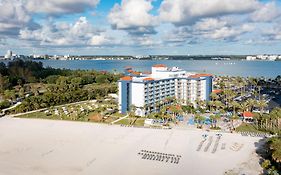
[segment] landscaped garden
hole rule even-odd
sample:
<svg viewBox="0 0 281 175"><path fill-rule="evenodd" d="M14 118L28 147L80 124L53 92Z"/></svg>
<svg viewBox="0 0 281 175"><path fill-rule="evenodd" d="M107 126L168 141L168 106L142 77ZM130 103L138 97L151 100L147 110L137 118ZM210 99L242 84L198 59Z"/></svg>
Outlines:
<svg viewBox="0 0 281 175"><path fill-rule="evenodd" d="M98 102L95 100L91 100L93 101L88 101L84 102L71 104L52 107L46 109L38 112L29 113L18 116L18 117L23 118L33 118L50 119L61 120L82 121L98 122L103 123L110 123L115 120L123 116L123 115L119 114L115 103L111 100L106 101L102 102Z"/></svg>

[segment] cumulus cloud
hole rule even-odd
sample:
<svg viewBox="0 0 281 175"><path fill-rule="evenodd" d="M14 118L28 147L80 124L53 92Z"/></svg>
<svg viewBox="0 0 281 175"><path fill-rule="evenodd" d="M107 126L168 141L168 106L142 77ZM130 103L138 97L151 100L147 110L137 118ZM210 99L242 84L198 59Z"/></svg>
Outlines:
<svg viewBox="0 0 281 175"><path fill-rule="evenodd" d="M152 3L151 5L152 0L122 0L121 4L115 4L113 8L111 10L108 16L109 21L112 26L114 29L125 30L134 35L145 34L154 34L157 32L153 29L156 23L156 19L152 14L151 16L150 12L153 8Z"/></svg>
<svg viewBox="0 0 281 175"><path fill-rule="evenodd" d="M25 8L23 3L19 1L15 0L2 0L0 6L0 34L5 35L11 36L12 35L17 35L20 28L24 27L33 28L37 27L37 26L32 20L32 18Z"/></svg>
<svg viewBox="0 0 281 175"><path fill-rule="evenodd" d="M104 34L99 34L101 35L96 35L92 36L89 42L88 43L89 45L94 46L102 46L111 44L115 44L114 41L114 39L110 37L105 36Z"/></svg>
<svg viewBox="0 0 281 175"><path fill-rule="evenodd" d="M148 35L141 37L133 37L132 40L134 45L139 46L146 46L150 47L155 46L161 44L161 41L159 41L150 36L146 36Z"/></svg>
<svg viewBox="0 0 281 175"><path fill-rule="evenodd" d="M95 7L99 2L99 0L52 0L43 1L39 0L1 0L0 3L0 34L3 37L16 37L21 29L27 28L29 30L34 30L39 28L39 24L35 23L33 19L34 13L41 13L45 15L60 15L70 13L79 13L85 11L86 9Z"/></svg>
<svg viewBox="0 0 281 175"><path fill-rule="evenodd" d="M250 38L277 41L281 41L281 27L272 27L274 23L280 22L281 18L281 14L280 3L275 0L266 1L258 0L162 0L158 9L154 9L153 5L155 0L122 0L114 5L106 17L108 23L101 22L107 30L102 30L97 27L92 25L85 17L82 17L72 23L61 21L65 18L60 18L60 22L56 22L57 17L65 15L69 15L82 13L86 11L91 13L96 7L101 0L0 0L0 45L9 38L25 43L30 43L34 47L39 46L54 47L84 47L93 46L95 47L112 45L119 46L128 46L132 47L139 46L149 47L158 45L160 47L164 44L174 45L179 45L199 43L212 40L218 40L242 42ZM264 31L260 28L268 28L272 28ZM249 35L244 35L248 33L253 33Z"/></svg>
<svg viewBox="0 0 281 175"><path fill-rule="evenodd" d="M281 27L279 26L274 26L276 27L272 27L271 29L263 31L263 35L265 40L270 41L277 41L279 40L280 42L281 38Z"/></svg>
<svg viewBox="0 0 281 175"><path fill-rule="evenodd" d="M201 20L196 23L195 24L194 28L198 30L204 31L208 30L212 30L221 28L227 25L227 21L223 20L220 20L216 18L206 18Z"/></svg>
<svg viewBox="0 0 281 175"><path fill-rule="evenodd" d="M275 19L279 17L280 17L281 13L281 8L277 5L275 1L267 3L266 4L262 6L251 14L250 18L255 22L270 22Z"/></svg>
<svg viewBox="0 0 281 175"><path fill-rule="evenodd" d="M99 0L27 0L25 1L27 10L33 13L41 13L49 15L58 15L62 14L79 13L83 12L87 9L95 7L99 2Z"/></svg>
<svg viewBox="0 0 281 175"><path fill-rule="evenodd" d="M182 45L187 42L193 39L194 37L192 29L188 27L179 27L172 29L170 32L166 33L163 37L164 42L173 45Z"/></svg>
<svg viewBox="0 0 281 175"><path fill-rule="evenodd" d="M254 26L253 24L240 22L241 23L235 23L229 18L204 18L206 19L202 19L196 23L193 27L194 33L205 38L213 39L218 40L222 39L225 40L234 40L238 38L241 35L245 33L253 31L255 27Z"/></svg>
<svg viewBox="0 0 281 175"><path fill-rule="evenodd" d="M40 45L47 46L89 46L93 45L94 46L110 44L110 41L114 39L104 36L104 31L98 29L91 25L85 17L80 17L74 24L70 24L62 22L60 23L49 22L43 25L40 29L36 30L30 30L26 29L20 30L20 38L24 40L39 42Z"/></svg>
<svg viewBox="0 0 281 175"><path fill-rule="evenodd" d="M192 24L200 18L213 17L232 14L239 14L248 13L253 11L258 8L260 3L256 0L212 0L208 1L204 0L164 0L161 5L159 11L160 17L163 21L170 22L176 25L188 25Z"/></svg>
<svg viewBox="0 0 281 175"><path fill-rule="evenodd" d="M242 35L249 32L253 31L255 26L253 24L249 23L243 24L245 23L240 23L232 22L234 21L228 19L214 18L206 18L200 20L193 25L189 26L184 26L176 27L167 34L163 38L165 42L170 43L174 45L182 45L188 43L190 44L199 43L207 39L216 40L234 41L238 39Z"/></svg>
<svg viewBox="0 0 281 175"><path fill-rule="evenodd" d="M242 26L238 26L234 27L226 26L213 30L210 30L206 32L202 32L203 36L203 37L213 39L220 40L218 39L229 40L234 40L238 37L245 33L252 31L255 28L252 25L248 24L243 24Z"/></svg>

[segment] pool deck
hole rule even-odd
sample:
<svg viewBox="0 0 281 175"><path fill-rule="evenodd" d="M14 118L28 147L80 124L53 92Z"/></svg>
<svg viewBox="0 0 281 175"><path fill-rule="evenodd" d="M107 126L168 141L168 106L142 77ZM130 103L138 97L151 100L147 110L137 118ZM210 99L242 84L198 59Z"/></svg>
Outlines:
<svg viewBox="0 0 281 175"><path fill-rule="evenodd" d="M134 174L159 175L180 174L201 175L209 174L216 175L221 175L230 170L238 174L254 175L259 174L262 170L258 162L259 158L255 152L256 147L260 138L254 137L247 137L236 134L222 133L222 137L219 140L216 132L206 132L195 129L172 129L168 130L127 127L123 127L116 125L109 125L90 123L46 120L34 119L4 118L0 118L0 175L55 175L59 174L76 175L90 175L94 174L101 175L130 175ZM172 154L181 156L178 163L174 163L158 160L150 160L138 154L143 150L146 150L163 154ZM202 135L207 133L208 137L204 140Z"/></svg>

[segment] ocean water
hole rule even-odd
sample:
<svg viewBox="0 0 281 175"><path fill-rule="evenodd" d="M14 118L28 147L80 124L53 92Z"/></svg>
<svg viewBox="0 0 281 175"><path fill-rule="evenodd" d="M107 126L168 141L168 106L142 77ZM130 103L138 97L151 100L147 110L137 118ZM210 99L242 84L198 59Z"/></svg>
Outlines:
<svg viewBox="0 0 281 175"><path fill-rule="evenodd" d="M281 75L281 61L227 61L205 60L66 60L40 60L46 68L48 66L56 68L76 69L89 70L96 70L115 71L122 72L125 66L131 66L134 70L139 71L150 71L152 66L155 64L164 64L170 67L179 67L183 69L191 72L210 73L216 75L242 76L245 77L251 76L252 77L261 77L274 78L279 75Z"/></svg>
<svg viewBox="0 0 281 175"><path fill-rule="evenodd" d="M77 69L90 70L94 69L95 70L117 71L119 72L123 71L125 66L131 66L134 70L139 71L150 71L152 66L155 64L164 64L170 67L179 67L185 70L192 72L202 72L210 73L215 75L219 75L240 76L246 77L250 76L255 77L262 77L274 78L279 75L281 75L281 61L225 61L203 60L73 60L69 61L59 60L42 60L44 66L48 66L58 68Z"/></svg>

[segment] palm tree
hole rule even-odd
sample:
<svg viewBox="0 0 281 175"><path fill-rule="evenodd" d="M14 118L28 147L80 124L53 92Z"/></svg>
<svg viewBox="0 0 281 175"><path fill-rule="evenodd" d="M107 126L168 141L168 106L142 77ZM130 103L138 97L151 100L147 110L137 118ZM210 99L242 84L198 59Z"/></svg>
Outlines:
<svg viewBox="0 0 281 175"><path fill-rule="evenodd" d="M216 114L217 115L211 115L210 118L212 122L212 127L214 124L214 128L217 128L217 124L216 126L218 120L221 118L220 115Z"/></svg>
<svg viewBox="0 0 281 175"><path fill-rule="evenodd" d="M215 122L215 115L210 115L209 117L211 121L211 126L213 129L213 126Z"/></svg>
<svg viewBox="0 0 281 175"><path fill-rule="evenodd" d="M258 100L258 104L257 102L259 109L260 107L260 113L262 116L264 109L265 108L267 107L267 102L264 100L260 100L259 102Z"/></svg>
<svg viewBox="0 0 281 175"><path fill-rule="evenodd" d="M205 121L205 117L199 114L196 114L194 118L194 120L195 120L197 124L197 128L202 128L203 124L203 121Z"/></svg>
<svg viewBox="0 0 281 175"><path fill-rule="evenodd" d="M208 103L207 103L209 107L209 110L212 111L213 111L214 103L216 102L212 101L208 101Z"/></svg>
<svg viewBox="0 0 281 175"><path fill-rule="evenodd" d="M199 100L199 102L200 108L205 109L206 108L206 104L207 104L205 100Z"/></svg>
<svg viewBox="0 0 281 175"><path fill-rule="evenodd" d="M174 121L177 114L181 114L182 112L182 108L178 105L171 105L173 106L169 106L169 110L172 114L173 118Z"/></svg>
<svg viewBox="0 0 281 175"><path fill-rule="evenodd" d="M133 118L137 115L135 114L136 110L136 106L132 104L131 106L130 104L129 110L129 114L128 112L129 118L129 124L131 124L131 118Z"/></svg>
<svg viewBox="0 0 281 175"><path fill-rule="evenodd" d="M161 105L160 101L158 101L158 103L157 101L155 105L156 107L157 112L160 108L161 106Z"/></svg>
<svg viewBox="0 0 281 175"><path fill-rule="evenodd" d="M247 102L245 102L241 104L240 107L240 108L242 112L247 111L249 107Z"/></svg>
<svg viewBox="0 0 281 175"><path fill-rule="evenodd" d="M215 101L219 99L219 97L216 93L212 92L210 95L212 101Z"/></svg>
<svg viewBox="0 0 281 175"><path fill-rule="evenodd" d="M253 99L248 99L246 102L248 107L248 111L252 111L252 109L256 103L257 102Z"/></svg>
<svg viewBox="0 0 281 175"><path fill-rule="evenodd" d="M233 109L233 115L236 115L236 110L240 108L241 108L241 106L238 102L234 101L231 102L231 106Z"/></svg>
<svg viewBox="0 0 281 175"><path fill-rule="evenodd" d="M216 111L221 108L224 108L224 106L222 102L220 101L216 101L215 100L214 105Z"/></svg>
<svg viewBox="0 0 281 175"><path fill-rule="evenodd" d="M162 118L166 125L168 119L172 118L171 117L171 115L167 113L168 109L168 106L163 106L160 110L159 114L161 118Z"/></svg>
<svg viewBox="0 0 281 175"><path fill-rule="evenodd" d="M229 103L231 100L234 92L230 89L225 89L223 92L224 102L227 107L229 106Z"/></svg>
<svg viewBox="0 0 281 175"><path fill-rule="evenodd" d="M148 113L149 109L148 111L148 106L150 105L146 104L143 106L145 112Z"/></svg>
<svg viewBox="0 0 281 175"><path fill-rule="evenodd" d="M232 128L235 129L234 124L234 120L238 120L239 118L239 116L235 115L233 115L230 117Z"/></svg>
<svg viewBox="0 0 281 175"><path fill-rule="evenodd" d="M196 104L195 108L201 107L199 106L200 100L198 99L195 100L195 106Z"/></svg>

